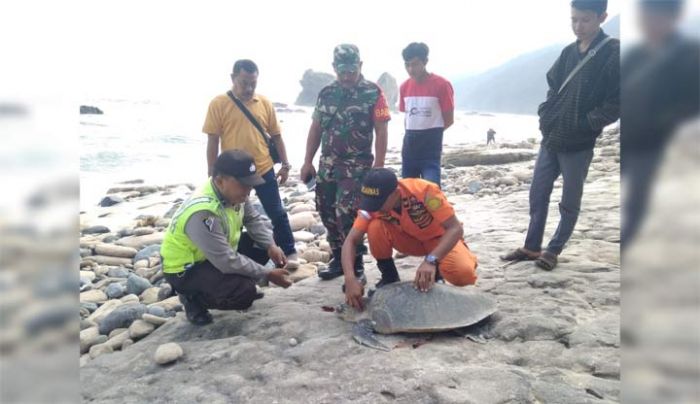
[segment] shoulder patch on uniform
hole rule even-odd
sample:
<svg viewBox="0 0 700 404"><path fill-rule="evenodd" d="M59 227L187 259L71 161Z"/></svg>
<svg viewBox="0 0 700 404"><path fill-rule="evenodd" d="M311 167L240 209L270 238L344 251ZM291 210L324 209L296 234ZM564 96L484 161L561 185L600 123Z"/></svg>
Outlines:
<svg viewBox="0 0 700 404"><path fill-rule="evenodd" d="M371 214L365 210L358 210L358 214L363 218L367 220L371 219Z"/></svg>
<svg viewBox="0 0 700 404"><path fill-rule="evenodd" d="M442 206L442 201L439 197L431 196L429 195L426 199L425 203L427 208L432 211L434 211L438 209Z"/></svg>
<svg viewBox="0 0 700 404"><path fill-rule="evenodd" d="M213 232L214 223L214 219L211 215L203 220L204 225L206 226L209 231L209 232Z"/></svg>

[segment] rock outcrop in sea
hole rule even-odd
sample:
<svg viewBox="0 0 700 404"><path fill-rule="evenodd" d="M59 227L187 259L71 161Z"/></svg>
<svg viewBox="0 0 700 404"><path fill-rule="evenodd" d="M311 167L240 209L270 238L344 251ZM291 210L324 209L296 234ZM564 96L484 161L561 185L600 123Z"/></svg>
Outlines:
<svg viewBox="0 0 700 404"><path fill-rule="evenodd" d="M335 80L335 76L324 72L316 72L310 69L305 71L300 83L302 87L302 89L296 100L295 104L302 106L314 106L316 102L318 95L322 88L331 83Z"/></svg>

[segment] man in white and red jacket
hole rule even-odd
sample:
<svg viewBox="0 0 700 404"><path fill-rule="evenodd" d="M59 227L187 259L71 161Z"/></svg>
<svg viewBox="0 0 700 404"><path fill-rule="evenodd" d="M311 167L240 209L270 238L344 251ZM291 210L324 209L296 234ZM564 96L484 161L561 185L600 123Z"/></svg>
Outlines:
<svg viewBox="0 0 700 404"><path fill-rule="evenodd" d="M411 43L401 52L410 78L400 86L400 94L399 105L400 111L405 112L405 133L402 150L402 178L421 178L435 183L440 187L441 160L443 132L454 123L454 92L451 84L446 79L426 70L429 48L425 43Z"/></svg>

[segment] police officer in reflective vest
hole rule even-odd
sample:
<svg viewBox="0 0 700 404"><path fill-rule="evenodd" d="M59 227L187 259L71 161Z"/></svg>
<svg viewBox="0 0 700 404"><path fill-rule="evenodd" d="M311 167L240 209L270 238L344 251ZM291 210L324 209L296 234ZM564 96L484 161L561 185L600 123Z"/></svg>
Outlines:
<svg viewBox="0 0 700 404"><path fill-rule="evenodd" d="M264 278L275 284L286 288L292 284L287 278L286 258L283 252L274 242L271 222L248 202L248 196L252 188L265 182L256 172L256 166L251 155L241 150L228 150L219 155L214 165L212 177L177 210L165 235L161 248L163 271L167 280L178 294L185 308L187 318L192 324L201 325L210 323L213 319L207 309L238 310L249 308L255 299L263 296L256 292L256 282ZM263 266L271 258L277 268L273 269ZM248 231L242 232L243 226Z"/></svg>

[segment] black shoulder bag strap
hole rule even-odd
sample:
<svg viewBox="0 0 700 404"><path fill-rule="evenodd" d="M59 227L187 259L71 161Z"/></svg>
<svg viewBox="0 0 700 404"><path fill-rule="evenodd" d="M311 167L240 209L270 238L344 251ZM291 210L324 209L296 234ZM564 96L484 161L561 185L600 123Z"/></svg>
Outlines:
<svg viewBox="0 0 700 404"><path fill-rule="evenodd" d="M251 113L239 99L235 96L230 89L227 94L239 108L244 114L247 118L257 129L267 144L269 140L269 136L265 132L260 124Z"/></svg>
<svg viewBox="0 0 700 404"><path fill-rule="evenodd" d="M247 118L255 127L258 130L262 137L264 142L268 147L273 163L277 163L281 162L281 160L274 144L271 137L267 135L260 124L255 118L252 114L239 99L235 96L231 90L226 93L231 99L238 107L244 114Z"/></svg>
<svg viewBox="0 0 700 404"><path fill-rule="evenodd" d="M586 55L577 65L571 72L563 83L560 87L557 93L561 93L561 92L569 82L581 69L588 61L592 59L601 48L606 44L614 38L608 36L599 43L592 49Z"/></svg>

